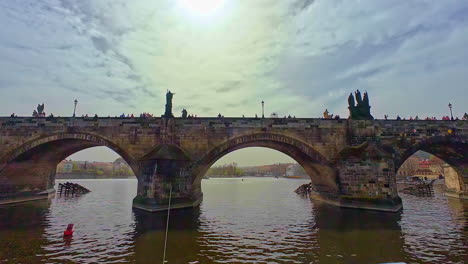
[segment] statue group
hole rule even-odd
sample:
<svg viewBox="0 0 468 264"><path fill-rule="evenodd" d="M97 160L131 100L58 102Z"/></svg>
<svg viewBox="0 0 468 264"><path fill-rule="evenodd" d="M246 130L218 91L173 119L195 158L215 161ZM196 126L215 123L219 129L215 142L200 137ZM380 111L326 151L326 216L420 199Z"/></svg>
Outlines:
<svg viewBox="0 0 468 264"><path fill-rule="evenodd" d="M45 106L43 102L42 106L41 104L38 104L37 108L37 112L35 109L33 112L33 117L45 117L45 113L44 110Z"/></svg>
<svg viewBox="0 0 468 264"><path fill-rule="evenodd" d="M355 93L355 99L352 93L349 94L348 101L349 107L348 107L350 114L349 119L358 120L372 120L374 119L372 115L370 113L370 109L368 93L366 91L363 96L362 98L359 90L358 89Z"/></svg>

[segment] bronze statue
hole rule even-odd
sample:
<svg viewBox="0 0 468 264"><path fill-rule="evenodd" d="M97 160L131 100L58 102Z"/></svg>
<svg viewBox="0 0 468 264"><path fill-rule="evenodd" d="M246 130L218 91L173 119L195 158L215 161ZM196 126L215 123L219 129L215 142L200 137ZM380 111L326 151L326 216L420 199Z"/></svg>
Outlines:
<svg viewBox="0 0 468 264"><path fill-rule="evenodd" d="M182 118L187 118L188 114L187 110L185 109L183 109L182 112Z"/></svg>
<svg viewBox="0 0 468 264"><path fill-rule="evenodd" d="M176 93L171 93L171 91L168 91L166 94L166 103L167 103L169 102L172 106L172 101L173 95Z"/></svg>
<svg viewBox="0 0 468 264"><path fill-rule="evenodd" d="M166 94L166 99L165 114L162 116L166 118L170 118L174 117L172 111L172 101L173 95L176 93L171 93L171 91L168 91Z"/></svg>

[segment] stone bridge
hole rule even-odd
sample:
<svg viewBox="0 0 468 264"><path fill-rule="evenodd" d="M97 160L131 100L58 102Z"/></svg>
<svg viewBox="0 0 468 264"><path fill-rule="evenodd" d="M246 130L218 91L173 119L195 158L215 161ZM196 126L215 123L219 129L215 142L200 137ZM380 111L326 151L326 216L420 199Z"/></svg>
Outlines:
<svg viewBox="0 0 468 264"><path fill-rule="evenodd" d="M297 118L79 118L65 118L1 117L0 122L0 203L12 202L46 197L54 192L56 165L71 154L90 147L105 146L113 150L128 162L138 179L137 195L134 200L134 207L151 211L167 209L169 191L172 187L172 208L193 207L202 201L201 179L211 165L223 156L235 150L247 147L265 147L277 150L291 157L304 167L315 188L312 197L338 206L393 211L399 210L401 205L396 186L396 172L403 162L416 151L421 150L434 154L444 160L457 171L450 192L452 196L468 197L468 121L348 120Z"/></svg>

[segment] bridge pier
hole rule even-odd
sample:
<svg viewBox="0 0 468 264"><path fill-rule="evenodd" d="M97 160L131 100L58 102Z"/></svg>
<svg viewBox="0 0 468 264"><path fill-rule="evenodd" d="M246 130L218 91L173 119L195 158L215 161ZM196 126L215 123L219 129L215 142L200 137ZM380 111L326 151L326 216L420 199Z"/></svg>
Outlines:
<svg viewBox="0 0 468 264"><path fill-rule="evenodd" d="M133 207L139 209L151 212L154 212L167 210L169 203L169 197L171 197L171 209L176 209L193 207L200 204L203 196L200 189L194 190L192 183L192 178L190 172L187 168L188 162L184 160L161 159L149 160L140 161L140 168L137 175L138 179L138 188L137 195L133 201Z"/></svg>
<svg viewBox="0 0 468 264"><path fill-rule="evenodd" d="M358 146L349 147L340 153L340 156L336 163L339 179L340 190L338 195L315 195L315 197L325 201L342 207L374 210L395 212L402 209L402 203L401 199L398 195L396 181L396 172L394 160L391 154L384 150L374 142L367 142Z"/></svg>
<svg viewBox="0 0 468 264"><path fill-rule="evenodd" d="M49 162L37 160L33 162L29 160L20 160L18 161L14 161L4 167L0 174L0 205L43 199L47 199L55 194L54 183L55 183L56 165Z"/></svg>
<svg viewBox="0 0 468 264"><path fill-rule="evenodd" d="M468 168L460 166L461 167L456 169L450 168L445 171L445 182L446 188L444 194L449 197L463 199L468 199L468 184L466 184L468 181Z"/></svg>

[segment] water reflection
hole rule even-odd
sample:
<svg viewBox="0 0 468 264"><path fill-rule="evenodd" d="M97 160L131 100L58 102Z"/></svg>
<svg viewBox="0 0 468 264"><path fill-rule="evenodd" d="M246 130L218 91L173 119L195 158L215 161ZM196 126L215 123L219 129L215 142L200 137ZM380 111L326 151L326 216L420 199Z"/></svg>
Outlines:
<svg viewBox="0 0 468 264"><path fill-rule="evenodd" d="M403 249L404 242L399 224L401 217L401 213L385 213L374 211L349 209L339 208L319 203L315 203L314 208L314 213L317 224L320 249L319 254L319 263L374 263L395 262L407 259L406 255Z"/></svg>
<svg viewBox="0 0 468 264"><path fill-rule="evenodd" d="M169 230L167 244L166 260L170 263L189 263L197 260L197 254L200 250L198 241L200 236L198 229L198 221L200 213L200 208L188 209L173 211L170 214ZM149 263L162 262L164 246L164 242L167 219L167 213L153 214L138 210L134 210L135 223L134 242L135 240L134 253L134 260L138 263Z"/></svg>
<svg viewBox="0 0 468 264"><path fill-rule="evenodd" d="M432 198L424 198L402 195L405 210L398 214L339 208L301 198L291 191L304 182L297 180L274 179L211 179L203 182L204 201L199 208L171 212L167 245L167 263L378 263L402 261L408 263L463 263L467 258L467 235L468 202L456 199L449 199L438 193ZM136 180L78 181L93 192L81 197L70 198L56 197L51 202L40 201L0 207L0 263L162 263L167 213L154 214L130 209L136 188ZM63 231L68 223L75 223L75 235L71 238L63 238Z"/></svg>
<svg viewBox="0 0 468 264"><path fill-rule="evenodd" d="M401 194L404 208L400 224L404 237L405 244L403 249L409 253L409 261L416 263L464 263L468 257L467 249L468 247L467 242L468 237L467 226L468 215L467 214L467 202L463 200L448 198L444 196L442 192L436 192L434 197L417 197Z"/></svg>
<svg viewBox="0 0 468 264"><path fill-rule="evenodd" d="M40 261L36 256L37 253L43 252L42 247L48 241L44 237L45 228L48 224L47 217L49 210L50 202L46 200L41 200L12 205L6 205L0 206L0 263L17 263L21 262L26 263L36 263Z"/></svg>

